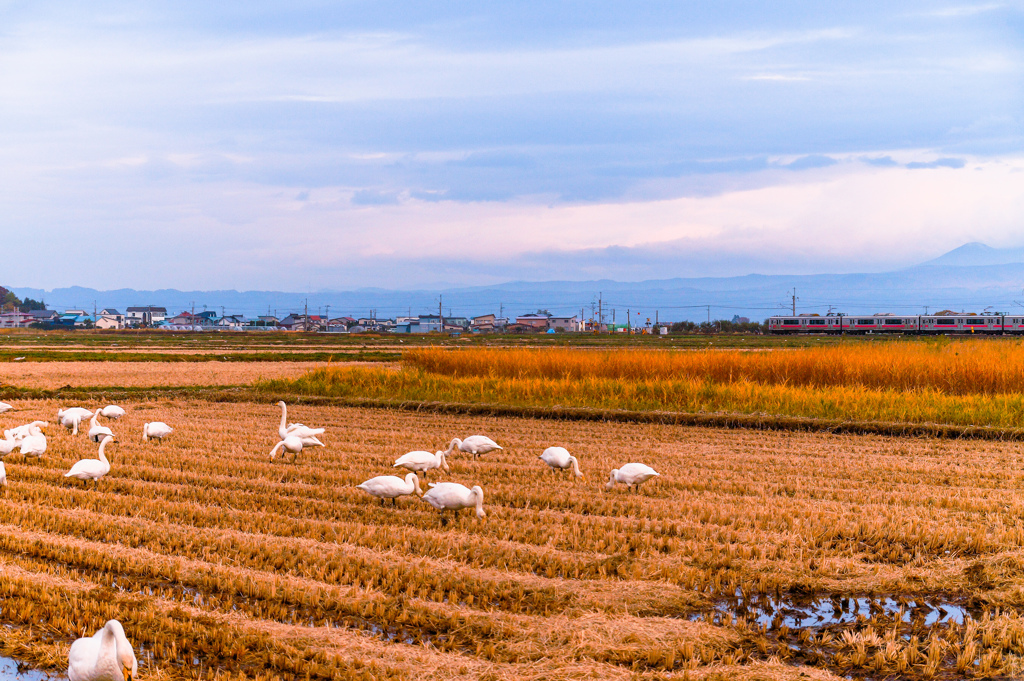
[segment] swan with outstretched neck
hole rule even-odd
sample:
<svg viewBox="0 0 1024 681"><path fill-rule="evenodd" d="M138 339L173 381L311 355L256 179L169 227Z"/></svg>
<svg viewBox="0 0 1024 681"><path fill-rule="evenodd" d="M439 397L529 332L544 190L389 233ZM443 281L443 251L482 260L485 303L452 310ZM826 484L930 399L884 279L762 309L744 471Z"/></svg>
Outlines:
<svg viewBox="0 0 1024 681"><path fill-rule="evenodd" d="M106 435L99 444L98 459L84 459L76 462L64 477L81 480L87 485L89 480L94 480L97 484L99 479L105 476L109 472L111 467L109 462L105 455L105 447L115 439L111 435Z"/></svg>
<svg viewBox="0 0 1024 681"><path fill-rule="evenodd" d="M279 435L283 441L286 437L293 436L299 437L303 442L303 446L326 446L316 437L325 433L325 428L311 428L299 423L287 424L287 406L284 401L280 401L276 404L282 408L281 422L279 428Z"/></svg>
<svg viewBox="0 0 1024 681"><path fill-rule="evenodd" d="M132 646L126 637L122 624L116 620L109 620L104 627L91 637L77 639L71 646L68 657L68 681L131 681L137 677L137 660Z"/></svg>

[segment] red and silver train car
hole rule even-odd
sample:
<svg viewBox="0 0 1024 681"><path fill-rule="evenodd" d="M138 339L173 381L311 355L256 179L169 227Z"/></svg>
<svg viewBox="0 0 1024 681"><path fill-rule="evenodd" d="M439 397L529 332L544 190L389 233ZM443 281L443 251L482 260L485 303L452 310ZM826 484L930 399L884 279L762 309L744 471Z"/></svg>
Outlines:
<svg viewBox="0 0 1024 681"><path fill-rule="evenodd" d="M838 315L822 317L817 315L773 316L768 319L768 329L770 333L783 334L801 333L850 334L878 334L893 333L916 334L961 334L980 333L987 334L1024 333L1024 318L1001 315L953 315L947 316L925 315L898 316L890 314L877 314L868 316Z"/></svg>

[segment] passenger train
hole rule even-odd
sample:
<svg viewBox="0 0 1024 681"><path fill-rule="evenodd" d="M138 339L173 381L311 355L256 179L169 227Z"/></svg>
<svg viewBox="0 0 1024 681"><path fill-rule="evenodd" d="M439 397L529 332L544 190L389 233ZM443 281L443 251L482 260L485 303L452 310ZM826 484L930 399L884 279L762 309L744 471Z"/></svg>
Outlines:
<svg viewBox="0 0 1024 681"><path fill-rule="evenodd" d="M768 319L768 333L781 334L960 334L1024 334L1024 316L1013 316L997 314L977 315L952 315L946 316L877 314L873 315L831 315L823 316L802 314L794 316L773 316Z"/></svg>

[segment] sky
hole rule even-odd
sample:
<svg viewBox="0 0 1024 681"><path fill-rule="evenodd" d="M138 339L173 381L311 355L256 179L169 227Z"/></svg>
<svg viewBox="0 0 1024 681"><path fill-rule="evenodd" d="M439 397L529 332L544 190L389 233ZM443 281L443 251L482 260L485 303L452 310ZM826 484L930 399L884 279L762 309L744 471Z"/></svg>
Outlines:
<svg viewBox="0 0 1024 681"><path fill-rule="evenodd" d="M1013 2L664 2L316 1L224 3L0 2L0 209L5 286L316 291L377 287L399 289L483 285L515 280L641 280L676 277L885 271L914 265L973 240L995 247L1024 247L1024 0Z"/></svg>

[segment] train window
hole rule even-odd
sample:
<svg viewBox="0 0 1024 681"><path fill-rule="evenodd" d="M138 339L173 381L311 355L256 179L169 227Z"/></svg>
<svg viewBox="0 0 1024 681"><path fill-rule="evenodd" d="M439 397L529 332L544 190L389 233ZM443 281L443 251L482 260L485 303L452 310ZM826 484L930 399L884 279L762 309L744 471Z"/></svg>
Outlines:
<svg viewBox="0 0 1024 681"><path fill-rule="evenodd" d="M799 325L801 320L797 319L786 319L788 320L783 320L782 324L791 325Z"/></svg>
<svg viewBox="0 0 1024 681"><path fill-rule="evenodd" d="M886 319L884 322L885 325L901 325L904 323L902 319Z"/></svg>
<svg viewBox="0 0 1024 681"><path fill-rule="evenodd" d="M874 320L872 319L858 319L857 322L858 325L869 325L874 324Z"/></svg>
<svg viewBox="0 0 1024 681"><path fill-rule="evenodd" d="M825 320L823 319L812 319L808 320L808 325L823 325L825 324Z"/></svg>
<svg viewBox="0 0 1024 681"><path fill-rule="evenodd" d="M945 318L940 318L935 320L936 325L956 325L956 319Z"/></svg>

